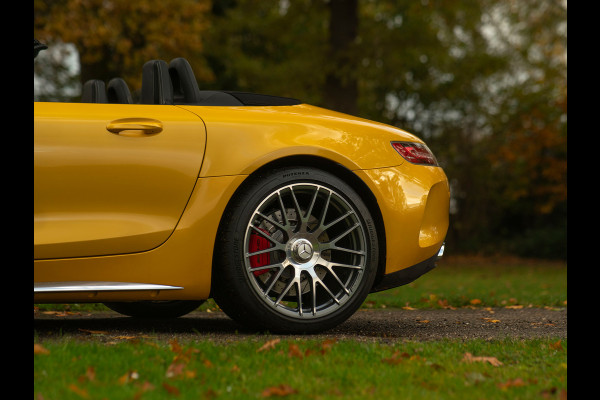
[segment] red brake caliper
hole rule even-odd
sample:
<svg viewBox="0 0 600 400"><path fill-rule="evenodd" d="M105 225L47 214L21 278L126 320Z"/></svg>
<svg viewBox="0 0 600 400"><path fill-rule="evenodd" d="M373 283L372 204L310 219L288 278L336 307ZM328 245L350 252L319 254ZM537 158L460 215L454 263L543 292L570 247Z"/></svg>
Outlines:
<svg viewBox="0 0 600 400"><path fill-rule="evenodd" d="M272 247L271 243L265 238L261 235L257 233L251 233L250 237L249 252L250 253L256 252L262 250ZM251 268L256 268L264 266L270 264L270 253L265 253L253 256L250 257L250 264ZM255 276L258 276L265 273L269 271L269 269L262 270L253 272ZM258 228L263 232L268 235L268 231Z"/></svg>

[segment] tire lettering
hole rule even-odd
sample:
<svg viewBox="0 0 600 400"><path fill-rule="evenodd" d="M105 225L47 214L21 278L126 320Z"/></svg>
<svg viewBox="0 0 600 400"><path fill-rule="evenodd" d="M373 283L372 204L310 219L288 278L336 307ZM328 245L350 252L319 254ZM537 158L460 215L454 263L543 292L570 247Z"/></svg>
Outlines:
<svg viewBox="0 0 600 400"><path fill-rule="evenodd" d="M286 178L294 176L300 176L309 175L309 172L290 172L292 173L287 173L282 175L282 178Z"/></svg>

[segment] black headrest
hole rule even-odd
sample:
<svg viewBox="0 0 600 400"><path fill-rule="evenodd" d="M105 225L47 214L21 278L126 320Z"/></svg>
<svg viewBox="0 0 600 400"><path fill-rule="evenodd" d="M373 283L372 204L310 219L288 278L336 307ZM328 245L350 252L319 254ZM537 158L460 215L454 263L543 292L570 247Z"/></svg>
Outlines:
<svg viewBox="0 0 600 400"><path fill-rule="evenodd" d="M105 85L104 81L93 79L87 81L83 86L82 90L82 94L81 103L107 103L107 98Z"/></svg>
<svg viewBox="0 0 600 400"><path fill-rule="evenodd" d="M169 75L167 62L161 60L152 60L144 63L142 74L142 83L140 104L173 104L173 89Z"/></svg>
<svg viewBox="0 0 600 400"><path fill-rule="evenodd" d="M109 81L107 88L107 98L109 103L124 104L132 104L133 102L131 94L127 84L122 78L114 78Z"/></svg>
<svg viewBox="0 0 600 400"><path fill-rule="evenodd" d="M48 48L48 46L40 42L36 39L34 37L34 59L35 59L40 51Z"/></svg>
<svg viewBox="0 0 600 400"><path fill-rule="evenodd" d="M200 102L200 91L192 69L189 63L186 59L180 57L172 60L169 64L169 73L173 87L174 103L185 103L192 104Z"/></svg>

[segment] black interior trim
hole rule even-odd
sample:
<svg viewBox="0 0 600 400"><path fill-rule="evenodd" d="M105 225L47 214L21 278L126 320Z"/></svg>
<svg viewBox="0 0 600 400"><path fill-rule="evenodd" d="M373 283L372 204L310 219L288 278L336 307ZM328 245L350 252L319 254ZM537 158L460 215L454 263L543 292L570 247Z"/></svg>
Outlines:
<svg viewBox="0 0 600 400"><path fill-rule="evenodd" d="M243 105L248 106L284 106L297 105L302 103L301 101L296 99L292 98L261 94L245 92L235 91L224 91L227 93L237 98Z"/></svg>

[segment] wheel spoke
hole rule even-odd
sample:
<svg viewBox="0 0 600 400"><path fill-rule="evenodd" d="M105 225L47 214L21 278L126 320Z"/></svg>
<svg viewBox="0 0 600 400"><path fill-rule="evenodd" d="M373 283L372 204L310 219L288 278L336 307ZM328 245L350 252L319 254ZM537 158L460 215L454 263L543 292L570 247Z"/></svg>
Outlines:
<svg viewBox="0 0 600 400"><path fill-rule="evenodd" d="M317 305L316 286L316 280L312 279L312 276L310 280L311 287L312 307L312 315L316 317L317 309L316 311Z"/></svg>
<svg viewBox="0 0 600 400"><path fill-rule="evenodd" d="M317 197L319 193L319 187L315 187L315 191L310 203L310 204L305 217L306 219L307 222L312 214L313 208L317 199Z"/></svg>
<svg viewBox="0 0 600 400"><path fill-rule="evenodd" d="M282 292L275 302L275 305L278 305L296 283L300 284L299 274L297 270L296 272L296 276L292 279L290 280L288 284Z"/></svg>
<svg viewBox="0 0 600 400"><path fill-rule="evenodd" d="M277 246L278 245L280 245L281 244L276 241L269 235L259 228L256 227L252 225L249 225L250 228L255 232L271 242Z"/></svg>
<svg viewBox="0 0 600 400"><path fill-rule="evenodd" d="M325 243L321 245L321 249L322 251L329 250L335 250L344 252L352 254L361 255L363 256L366 255L366 252L362 250L358 250L350 249L334 245L329 242L330 243Z"/></svg>
<svg viewBox="0 0 600 400"><path fill-rule="evenodd" d="M256 215L262 218L266 221L275 226L279 229L285 231L286 229L286 227L278 222L269 217L265 215L260 212L256 212Z"/></svg>
<svg viewBox="0 0 600 400"><path fill-rule="evenodd" d="M281 212L283 220L285 225L285 229L286 231L289 229L290 225L289 221L286 214L286 210L280 191L277 191L276 193L278 198L279 204L279 205L281 208Z"/></svg>
<svg viewBox="0 0 600 400"><path fill-rule="evenodd" d="M301 317L303 316L302 301L302 290L301 286L300 281L298 281L296 282L297 290L297 296L298 312Z"/></svg>
<svg viewBox="0 0 600 400"><path fill-rule="evenodd" d="M354 230L361 226L359 225L361 224L355 224L341 234L336 237L336 238L331 240L330 243L336 243L341 239L346 236Z"/></svg>
<svg viewBox="0 0 600 400"><path fill-rule="evenodd" d="M318 283L320 284L323 289L325 289L325 290L334 301L335 302L339 305L340 303L338 299L331 291L323 281L319 279Z"/></svg>
<svg viewBox="0 0 600 400"><path fill-rule="evenodd" d="M273 287L277 281L278 281L284 270L285 269L283 265L279 263L280 269L275 277L273 277L273 278L270 285L269 286L263 293L265 296L265 297L269 298L269 294L273 288Z"/></svg>
<svg viewBox="0 0 600 400"><path fill-rule="evenodd" d="M253 213L246 236L245 262L249 278L264 301L280 313L295 318L314 318L334 312L351 298L363 278L366 259L366 232L356 211L336 190L314 183L298 183L279 188L266 196ZM249 251L251 234L268 240L268 244L252 244L253 251ZM250 259L268 253L269 257Z"/></svg>
<svg viewBox="0 0 600 400"><path fill-rule="evenodd" d="M254 272L266 270L269 270L275 268L283 268L283 265L280 263L274 263L276 264L271 264L257 267L251 268L251 271Z"/></svg>
<svg viewBox="0 0 600 400"><path fill-rule="evenodd" d="M353 211L349 211L347 212L333 221L322 227L323 230L326 230L333 226L339 222L342 221L354 213Z"/></svg>
<svg viewBox="0 0 600 400"><path fill-rule="evenodd" d="M350 295L350 292L343 282L340 279L333 269L334 268L328 267L327 268L329 272L335 279L339 284L342 289L348 295Z"/></svg>
<svg viewBox="0 0 600 400"><path fill-rule="evenodd" d="M324 264L326 265L328 269L330 269L334 267L338 267L352 269L356 269L360 270L364 269L364 266L362 265L357 265L338 263L331 262Z"/></svg>
<svg viewBox="0 0 600 400"><path fill-rule="evenodd" d="M323 227L324 226L324 222L329 208L330 200L331 202L332 191L329 191L328 194L325 205L324 205L319 221L319 227Z"/></svg>

